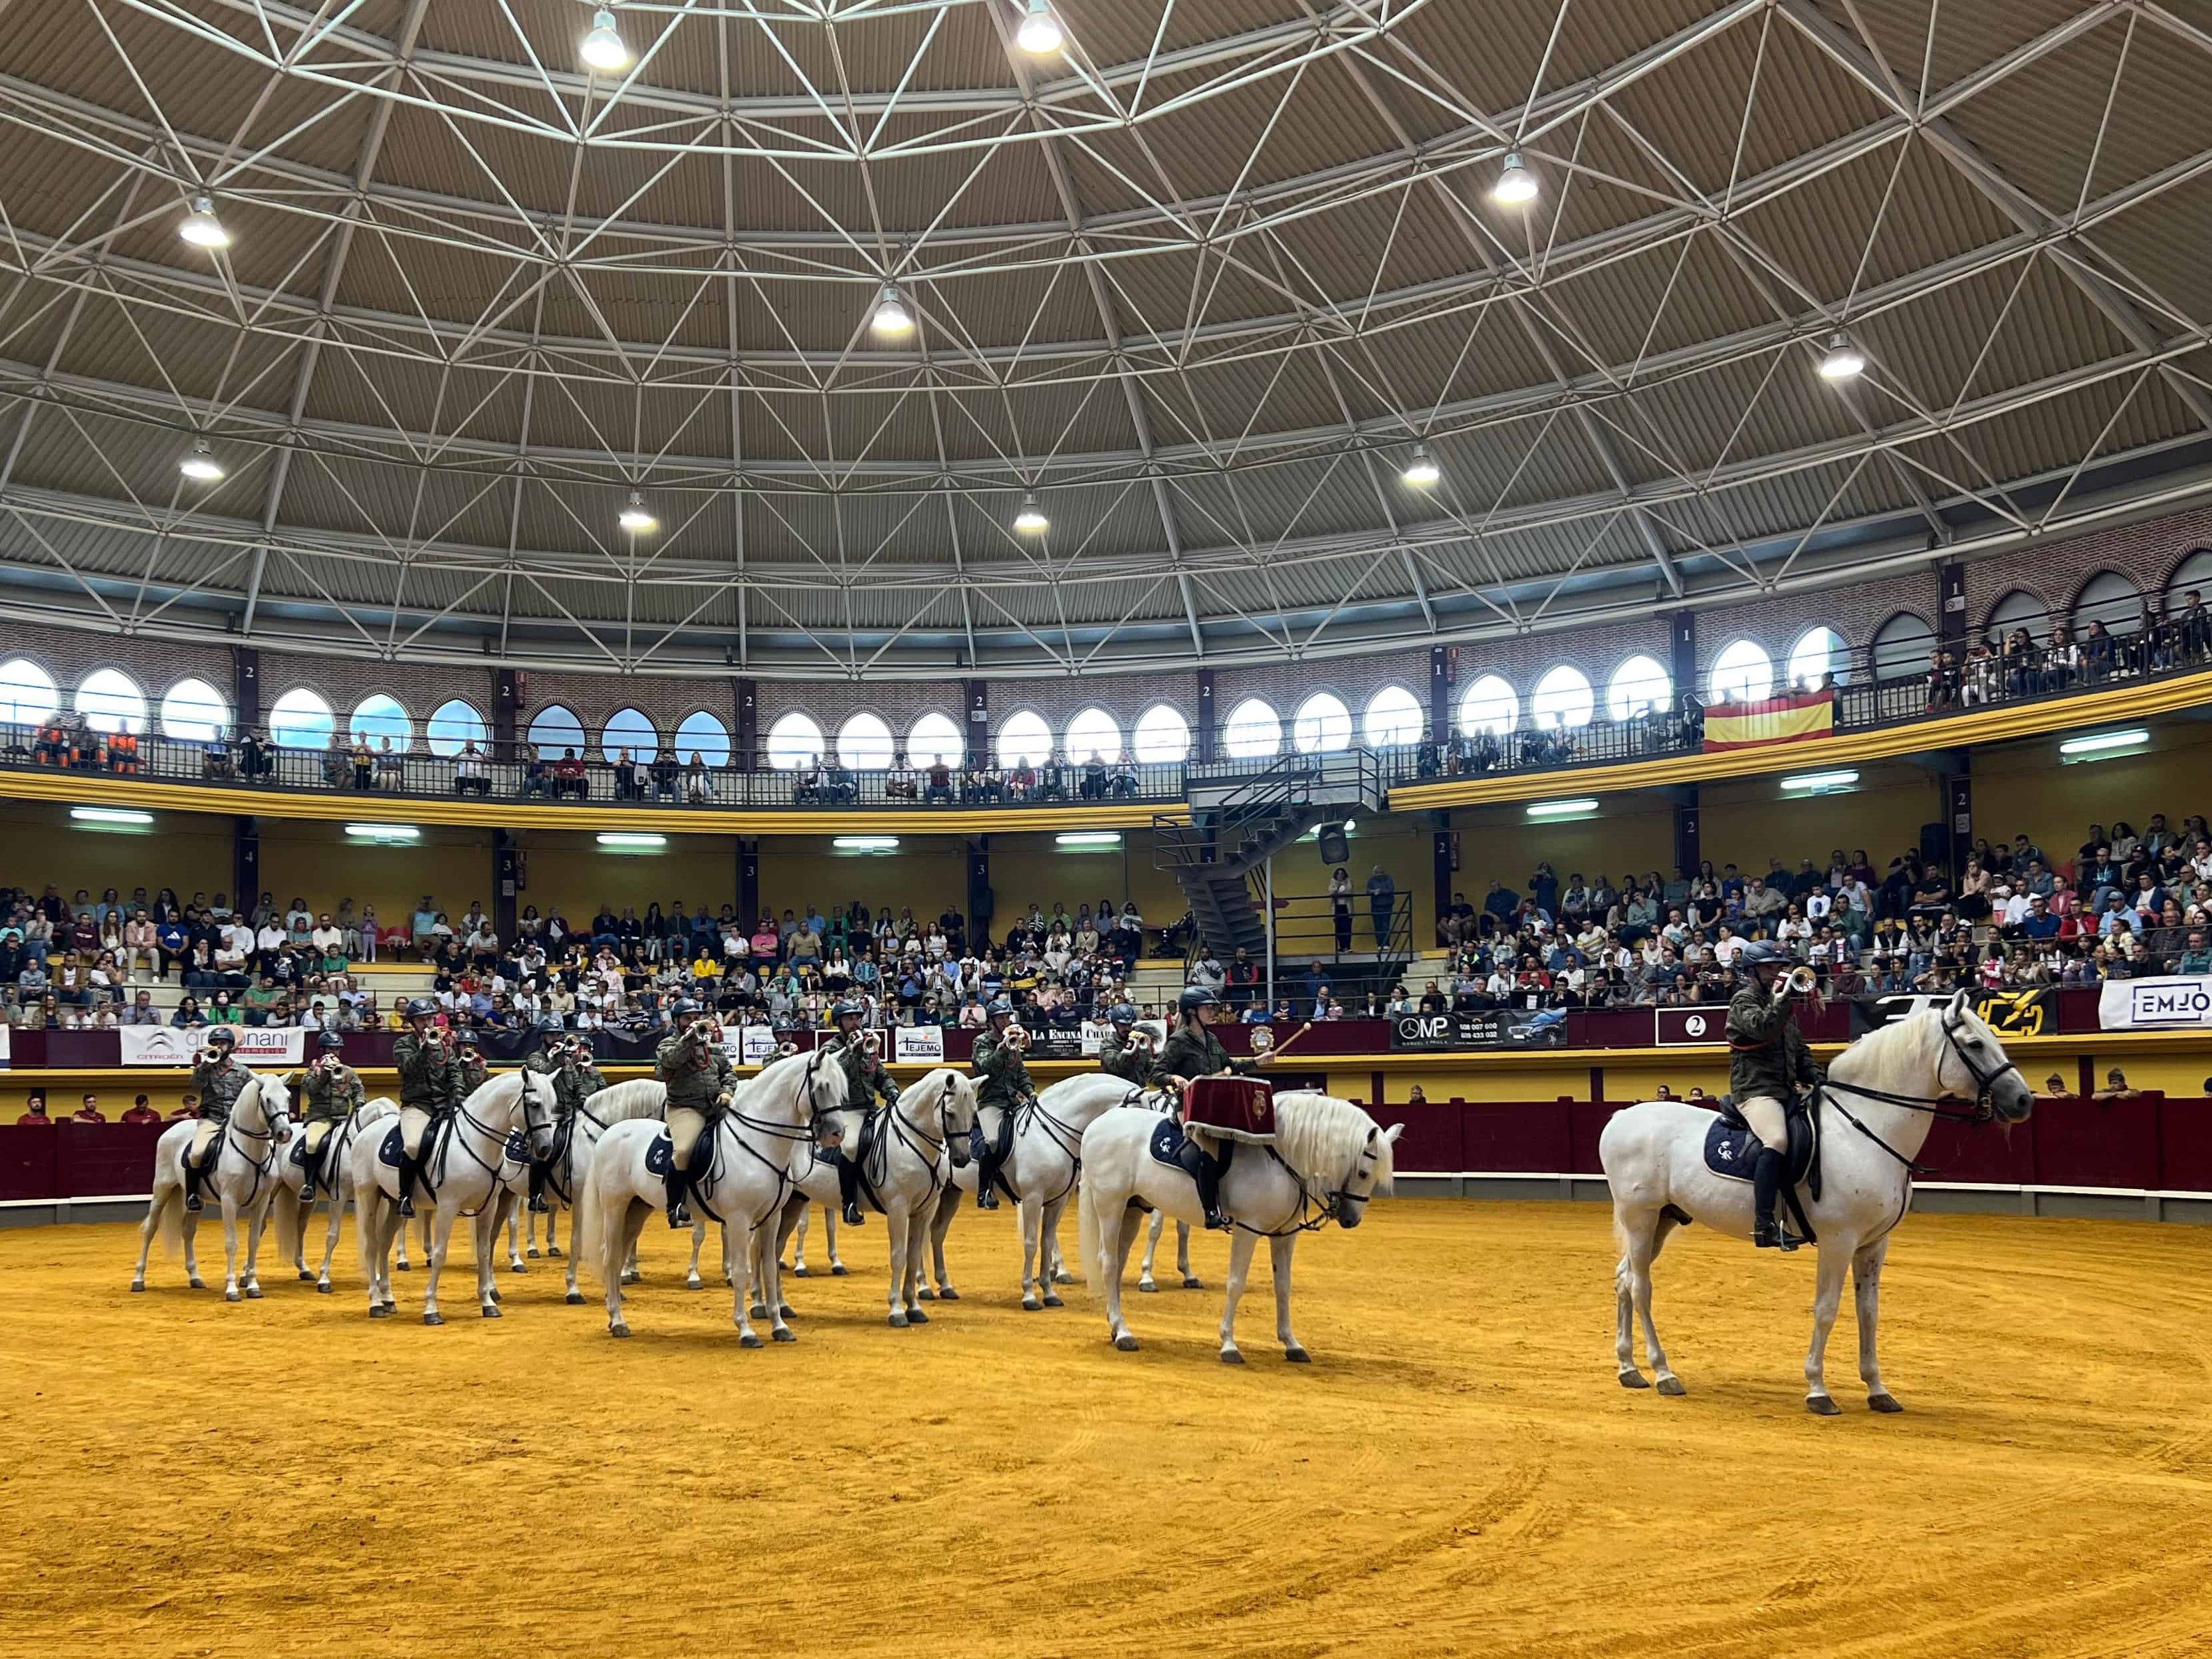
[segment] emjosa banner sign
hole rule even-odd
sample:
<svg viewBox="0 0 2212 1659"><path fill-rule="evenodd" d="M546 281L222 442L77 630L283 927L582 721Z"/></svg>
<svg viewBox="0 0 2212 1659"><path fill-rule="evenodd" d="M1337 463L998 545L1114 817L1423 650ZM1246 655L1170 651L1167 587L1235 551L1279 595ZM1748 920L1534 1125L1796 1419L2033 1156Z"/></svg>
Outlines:
<svg viewBox="0 0 2212 1659"><path fill-rule="evenodd" d="M2201 1027L2212 1025L2212 976L2172 976L2107 981L2100 989L2099 1014L2100 1027L2106 1030Z"/></svg>

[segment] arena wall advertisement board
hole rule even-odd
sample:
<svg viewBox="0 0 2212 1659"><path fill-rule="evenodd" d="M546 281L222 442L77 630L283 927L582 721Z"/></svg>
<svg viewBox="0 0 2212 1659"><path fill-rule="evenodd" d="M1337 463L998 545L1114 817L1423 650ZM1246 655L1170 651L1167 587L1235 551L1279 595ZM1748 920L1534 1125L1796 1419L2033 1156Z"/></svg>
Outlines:
<svg viewBox="0 0 2212 1659"><path fill-rule="evenodd" d="M119 1063L125 1066L186 1067L206 1045L205 1030L161 1026L127 1026L119 1029ZM250 1066L298 1066L305 1062L307 1032L305 1027L230 1027L235 1036L234 1056L240 1063Z"/></svg>
<svg viewBox="0 0 2212 1659"><path fill-rule="evenodd" d="M1562 1010L1499 1009L1401 1016L1392 1022L1393 1048L1552 1048L1565 1046L1565 1022Z"/></svg>
<svg viewBox="0 0 2212 1659"><path fill-rule="evenodd" d="M943 1064L945 1057L944 1029L935 1024L892 1027L892 1060L902 1063Z"/></svg>
<svg viewBox="0 0 2212 1659"><path fill-rule="evenodd" d="M725 1053L733 1064L744 1066L763 1066L773 1059L779 1046L779 1038L772 1027L763 1024L749 1024L738 1027L724 1027L722 1046Z"/></svg>
<svg viewBox="0 0 2212 1659"><path fill-rule="evenodd" d="M2212 976L2168 976L2106 982L2100 987L2098 1010L2100 1027L2106 1030L2197 1028L2212 1025Z"/></svg>
<svg viewBox="0 0 2212 1659"><path fill-rule="evenodd" d="M1663 1006L1653 1009L1656 1046L1690 1046L1715 1044L1725 1042L1726 1006L1717 1005L1694 1007Z"/></svg>
<svg viewBox="0 0 2212 1659"><path fill-rule="evenodd" d="M0 1024L0 1069L7 1069L12 1065L12 1048L11 1038L12 1028Z"/></svg>
<svg viewBox="0 0 2212 1659"><path fill-rule="evenodd" d="M1978 990L1969 993L1970 1006L2001 1040L2058 1034L2060 1030L2058 996L2052 987L2006 990ZM1879 998L1856 1005L1866 1030L1902 1020L1923 1008L1948 1003L1949 997L1929 994L1907 994Z"/></svg>

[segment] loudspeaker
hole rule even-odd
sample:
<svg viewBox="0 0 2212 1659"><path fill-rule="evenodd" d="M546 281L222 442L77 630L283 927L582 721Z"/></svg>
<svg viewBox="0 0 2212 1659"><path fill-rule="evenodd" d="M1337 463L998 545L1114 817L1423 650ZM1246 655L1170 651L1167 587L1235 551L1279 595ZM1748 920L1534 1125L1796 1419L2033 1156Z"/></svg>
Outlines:
<svg viewBox="0 0 2212 1659"><path fill-rule="evenodd" d="M1942 823L1924 823L1920 829L1919 852L1923 863L1936 866L1948 866L1950 851L1948 828Z"/></svg>
<svg viewBox="0 0 2212 1659"><path fill-rule="evenodd" d="M1347 863L1350 856L1348 840L1341 823L1333 823L1321 826L1316 832L1316 844L1322 863L1333 866Z"/></svg>

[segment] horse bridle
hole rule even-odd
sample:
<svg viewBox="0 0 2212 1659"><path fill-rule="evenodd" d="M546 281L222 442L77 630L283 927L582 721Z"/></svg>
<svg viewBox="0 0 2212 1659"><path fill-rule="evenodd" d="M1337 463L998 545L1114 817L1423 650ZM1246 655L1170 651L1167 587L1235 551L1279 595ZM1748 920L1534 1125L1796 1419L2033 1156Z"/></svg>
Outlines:
<svg viewBox="0 0 2212 1659"><path fill-rule="evenodd" d="M1944 1103L1958 1097L1948 1093L1933 1097L1906 1096L1834 1079L1825 1079L1821 1088L1832 1097L1838 1091L1927 1114L1932 1117L1971 1124L1988 1123L1995 1115L1993 1091L2008 1073L2020 1077L2016 1063L2007 1058L2002 1066L1986 1071L1976 1063L1973 1053L1962 1038L1963 1021L1948 1006L1939 1021L1948 1054L1959 1059L1978 1086L1973 1106L1961 1109ZM1925 1176L1937 1172L1899 1152L1850 1111L1839 1099L1829 1101L1846 1121L1914 1175ZM1936 1079L1941 1081L1940 1061Z"/></svg>

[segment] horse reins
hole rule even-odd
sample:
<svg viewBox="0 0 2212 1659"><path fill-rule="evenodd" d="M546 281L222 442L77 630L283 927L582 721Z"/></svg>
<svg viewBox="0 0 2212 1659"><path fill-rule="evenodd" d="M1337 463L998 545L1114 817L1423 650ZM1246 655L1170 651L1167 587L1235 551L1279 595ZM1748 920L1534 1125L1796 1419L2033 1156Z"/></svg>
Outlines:
<svg viewBox="0 0 2212 1659"><path fill-rule="evenodd" d="M1957 1057L1978 1085L1974 1105L1965 1109L1945 1104L1953 1096L1921 1097L1903 1095L1828 1078L1823 1081L1821 1092L1831 1096L1829 1102L1848 1123L1916 1176L1928 1176L1940 1172L1920 1164L1897 1151L1832 1096L1838 1091L1926 1114L1935 1118L1972 1124L1987 1123L1994 1115L1993 1090L2008 1073L2019 1076L2017 1064L2007 1058L2002 1066L1985 1073L1975 1062L1972 1051L1960 1040L1960 1026L1948 1010L1940 1021L1947 1052Z"/></svg>

